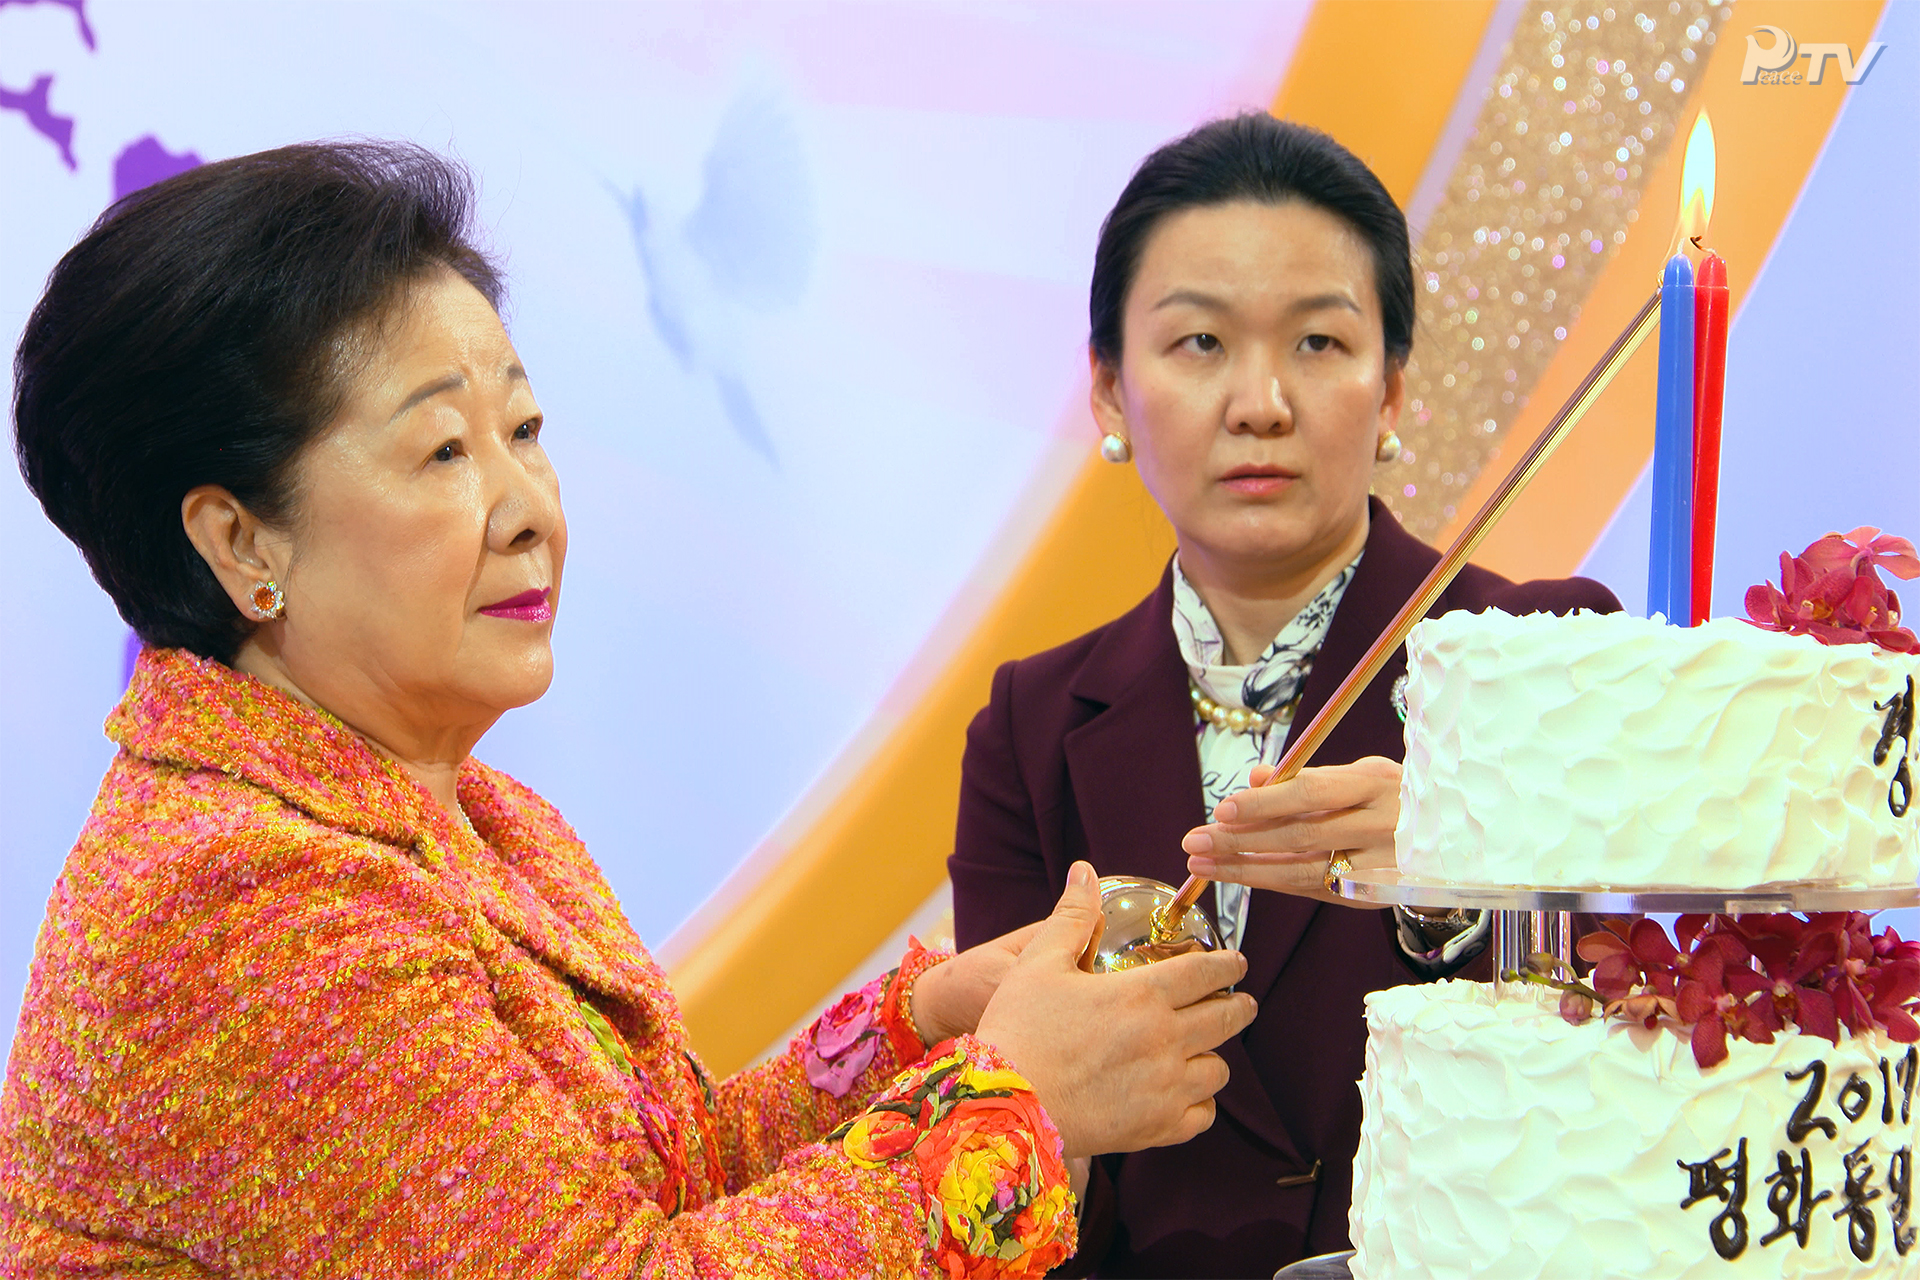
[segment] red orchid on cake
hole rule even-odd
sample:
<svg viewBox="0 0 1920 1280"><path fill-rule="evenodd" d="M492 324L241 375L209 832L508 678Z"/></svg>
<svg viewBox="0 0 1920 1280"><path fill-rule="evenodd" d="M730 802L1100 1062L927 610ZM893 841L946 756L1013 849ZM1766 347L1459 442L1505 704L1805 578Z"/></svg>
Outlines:
<svg viewBox="0 0 1920 1280"><path fill-rule="evenodd" d="M1801 917L1788 914L1734 916L1681 915L1676 922L1677 943L1655 920L1615 921L1579 940L1578 953L1595 965L1588 984L1552 980L1538 969L1529 978L1561 989L1561 1012L1570 1022L1584 1022L1596 1012L1640 1021L1651 1030L1665 1020L1689 1028L1690 1046L1698 1066L1711 1067L1727 1058L1729 1038L1769 1045L1789 1025L1838 1045L1841 1026L1853 1035L1878 1027L1900 1044L1920 1041L1920 942L1903 940L1892 927L1875 936L1863 912L1834 912Z"/></svg>
<svg viewBox="0 0 1920 1280"><path fill-rule="evenodd" d="M1898 597L1880 579L1877 570L1882 568L1904 581L1920 575L1920 556L1910 540L1883 534L1876 528L1864 525L1846 534L1831 533L1813 543L1798 558L1781 553L1781 584L1762 583L1749 588L1744 599L1751 623L1766 630L1810 636L1825 644L1872 642L1895 653L1920 651L1920 638L1902 626Z"/></svg>

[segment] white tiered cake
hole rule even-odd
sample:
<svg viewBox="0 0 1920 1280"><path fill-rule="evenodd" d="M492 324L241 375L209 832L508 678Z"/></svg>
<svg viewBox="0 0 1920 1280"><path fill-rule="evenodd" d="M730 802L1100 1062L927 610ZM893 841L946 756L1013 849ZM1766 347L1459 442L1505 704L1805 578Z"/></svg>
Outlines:
<svg viewBox="0 0 1920 1280"><path fill-rule="evenodd" d="M1852 886L1913 884L1920 871L1920 811L1910 806L1912 700L1920 656L1888 653L1872 644L1826 645L1723 618L1690 630L1623 615L1521 618L1490 612L1453 614L1418 625L1409 639L1407 749L1396 838L1400 869L1410 875L1475 885L1746 888L1775 882L1824 881Z"/></svg>
<svg viewBox="0 0 1920 1280"><path fill-rule="evenodd" d="M1501 1280L1716 1277L1920 1277L1912 1211L1916 1052L1878 1033L1828 1040L1790 1033L1767 1045L1733 1042L1727 1060L1705 1070L1696 1065L1685 1036L1613 1018L1572 1025L1555 1008L1520 992L1499 999L1489 984L1450 981L1378 992L1367 999L1369 1038L1362 1089L1365 1108L1351 1209L1352 1272L1361 1279L1497 1277Z"/></svg>
<svg viewBox="0 0 1920 1280"><path fill-rule="evenodd" d="M1364 1114L1349 1225L1360 1280L1412 1277L1920 1277L1912 1203L1919 1054L1881 1029L1838 1030L1839 1045L1784 1025L1770 1045L1732 1039L1725 1060L1702 1068L1669 1000L1657 1027L1605 1016L1576 1025L1526 989L1443 981L1369 996ZM1920 813L1911 804L1916 657L1864 644L1828 645L1727 620L1690 630L1623 617L1526 618L1456 614L1420 625L1409 642L1408 741L1397 843L1402 874L1479 886L1741 888L1803 880L1850 886L1912 885L1920 868Z"/></svg>

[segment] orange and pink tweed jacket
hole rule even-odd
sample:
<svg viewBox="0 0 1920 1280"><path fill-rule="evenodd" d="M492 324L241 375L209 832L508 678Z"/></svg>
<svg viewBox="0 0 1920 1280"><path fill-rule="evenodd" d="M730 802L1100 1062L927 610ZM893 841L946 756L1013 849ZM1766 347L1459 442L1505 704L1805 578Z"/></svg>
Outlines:
<svg viewBox="0 0 1920 1280"><path fill-rule="evenodd" d="M458 781L475 832L459 827L411 778L334 720L220 664L175 651L148 651L106 729L121 748L48 904L0 1104L0 1277L505 1277L1029 1275L1071 1250L1072 1213L1054 1131L1007 1065L971 1037L950 1043L941 1064L903 1062L900 1034L880 1034L842 1097L808 1082L825 1042L804 1032L782 1056L716 1085L693 1055L672 994L572 829L531 790L474 761ZM962 1201L985 1138L960 1140L954 1089L997 1103L1032 1177Z"/></svg>

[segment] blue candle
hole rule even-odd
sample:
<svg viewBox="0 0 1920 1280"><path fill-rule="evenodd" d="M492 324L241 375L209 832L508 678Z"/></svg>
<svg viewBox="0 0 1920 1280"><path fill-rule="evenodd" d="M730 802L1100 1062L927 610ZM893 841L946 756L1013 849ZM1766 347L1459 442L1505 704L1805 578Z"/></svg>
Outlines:
<svg viewBox="0 0 1920 1280"><path fill-rule="evenodd" d="M1690 622L1694 406L1694 324L1696 303L1692 266L1684 254L1676 254L1665 266L1661 299L1656 433L1652 475L1652 508L1647 613L1663 612L1668 621L1685 627Z"/></svg>

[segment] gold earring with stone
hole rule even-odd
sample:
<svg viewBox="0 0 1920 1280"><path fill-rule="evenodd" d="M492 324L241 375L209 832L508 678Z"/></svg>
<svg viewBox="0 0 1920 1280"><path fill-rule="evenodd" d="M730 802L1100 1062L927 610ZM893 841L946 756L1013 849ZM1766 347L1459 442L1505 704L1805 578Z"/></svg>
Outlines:
<svg viewBox="0 0 1920 1280"><path fill-rule="evenodd" d="M253 588L250 599L251 610L258 619L265 620L274 620L283 616L285 608L285 599L283 590L275 581L268 580L258 584Z"/></svg>
<svg viewBox="0 0 1920 1280"><path fill-rule="evenodd" d="M1376 459L1381 462L1397 461L1403 450L1403 443L1395 430L1391 429L1380 438L1376 451Z"/></svg>
<svg viewBox="0 0 1920 1280"><path fill-rule="evenodd" d="M1110 431L1102 437L1100 444L1100 454L1108 463L1123 464L1131 460L1132 454L1130 444L1126 437Z"/></svg>

